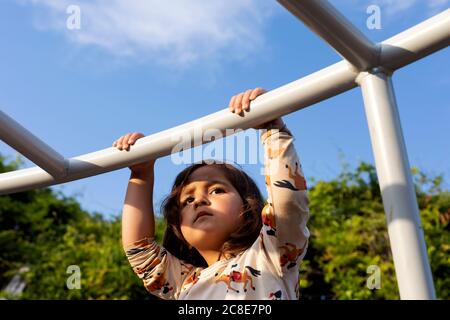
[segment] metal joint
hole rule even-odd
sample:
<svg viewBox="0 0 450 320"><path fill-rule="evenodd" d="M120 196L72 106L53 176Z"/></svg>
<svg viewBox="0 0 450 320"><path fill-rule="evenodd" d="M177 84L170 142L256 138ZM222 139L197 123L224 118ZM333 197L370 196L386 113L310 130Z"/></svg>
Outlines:
<svg viewBox="0 0 450 320"><path fill-rule="evenodd" d="M360 87L363 79L364 78L369 75L383 75L387 77L391 77L394 72L394 71L389 69L382 66L377 66L365 71L362 71L356 76L355 81Z"/></svg>

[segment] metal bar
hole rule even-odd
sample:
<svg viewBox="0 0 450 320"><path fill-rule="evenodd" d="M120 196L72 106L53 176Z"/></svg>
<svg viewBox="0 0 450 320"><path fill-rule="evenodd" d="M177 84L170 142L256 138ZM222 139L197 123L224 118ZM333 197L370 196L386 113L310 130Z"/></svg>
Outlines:
<svg viewBox="0 0 450 320"><path fill-rule="evenodd" d="M0 138L6 143L53 176L59 179L67 174L67 165L63 156L58 153L44 142L35 136L12 118L0 110Z"/></svg>
<svg viewBox="0 0 450 320"><path fill-rule="evenodd" d="M367 119L381 192L388 225L389 236L401 299L435 299L435 291L424 238L414 186L411 176L409 163L391 78L382 72L374 73L363 73L357 78L361 85Z"/></svg>
<svg viewBox="0 0 450 320"><path fill-rule="evenodd" d="M119 151L115 148L109 148L74 158L69 159L69 170L68 175L60 179L54 178L40 168L31 168L0 174L0 195L32 189L75 180L115 170L153 158L165 156L174 152L174 147L180 144L180 138L191 137L191 146L197 146L204 143L202 133L209 129L219 129L224 136L231 133L229 129L238 128L247 129L308 106L348 90L357 86L355 79L357 75L346 62L339 62L329 67L264 94L252 102L252 111L241 116L229 112L228 108L176 127L139 139L133 147L132 152Z"/></svg>
<svg viewBox="0 0 450 320"><path fill-rule="evenodd" d="M381 50L380 65L390 70L394 70L402 67L450 45L450 8L440 13L419 24L384 41L381 46Z"/></svg>
<svg viewBox="0 0 450 320"><path fill-rule="evenodd" d="M365 70L377 66L378 54L378 47L371 41L326 0L279 0L277 1L298 18L339 53L341 56L347 60L359 70Z"/></svg>

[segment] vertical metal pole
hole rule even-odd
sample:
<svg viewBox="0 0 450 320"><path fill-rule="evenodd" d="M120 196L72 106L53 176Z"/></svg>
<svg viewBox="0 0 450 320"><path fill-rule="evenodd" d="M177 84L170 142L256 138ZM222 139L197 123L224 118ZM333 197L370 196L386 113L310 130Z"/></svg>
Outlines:
<svg viewBox="0 0 450 320"><path fill-rule="evenodd" d="M388 226L388 230L395 268L401 299L435 299L435 291L424 238L415 191L406 150L393 88L390 76L385 74L382 70L378 69L370 73L366 72L361 73L357 80L361 87L362 91L375 161Z"/></svg>

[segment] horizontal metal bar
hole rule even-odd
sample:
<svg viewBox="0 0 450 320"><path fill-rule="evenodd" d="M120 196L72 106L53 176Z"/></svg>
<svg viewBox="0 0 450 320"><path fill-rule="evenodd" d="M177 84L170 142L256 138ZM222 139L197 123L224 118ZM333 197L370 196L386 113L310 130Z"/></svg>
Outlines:
<svg viewBox="0 0 450 320"><path fill-rule="evenodd" d="M0 139L46 171L51 175L55 177L60 178L67 174L67 165L63 156L58 153L44 142L35 136L12 118L2 111L0 109Z"/></svg>
<svg viewBox="0 0 450 320"><path fill-rule="evenodd" d="M119 151L112 147L78 157L69 159L69 171L66 177L59 179L54 178L40 168L29 168L0 174L0 194L17 192L75 180L119 169L154 158L169 155L180 142L180 138L191 137L192 146L197 146L205 143L202 138L203 132L209 129L218 129L225 135L229 133L226 129L240 128L247 129L300 109L350 89L356 86L355 79L357 75L346 62L339 62L329 67L262 95L252 102L252 110L242 116L231 113L228 108L176 127L139 139L135 144L130 152Z"/></svg>
<svg viewBox="0 0 450 320"><path fill-rule="evenodd" d="M332 47L344 58L361 71L366 70L377 65L378 61L378 47L371 41L357 28L326 0L279 0L277 1L298 18Z"/></svg>
<svg viewBox="0 0 450 320"><path fill-rule="evenodd" d="M258 125L275 118L301 109L355 87L357 74L352 66L345 60L260 96L254 102L252 111L241 118L231 113L226 109L183 125L154 134L138 140L131 152L120 152L113 148L106 149L74 158L69 159L68 176L56 179L40 168L31 168L0 174L0 194L12 193L71 181L119 169L156 157L166 156L172 152L172 147L178 143L170 140L183 134L191 134L199 127L206 129L214 128L222 130L229 128L239 128L246 129ZM393 41L394 37L383 43L403 50L396 51L393 57L397 61L395 65L401 67L407 64L444 47L443 38L449 31L447 20L448 12L443 18L442 14L423 22L427 31L413 35L415 27L403 32L398 42ZM415 45L414 60L407 49L418 43L422 45ZM441 34L437 38L432 34ZM393 53L384 52L385 56Z"/></svg>
<svg viewBox="0 0 450 320"><path fill-rule="evenodd" d="M392 37L382 42L381 47L380 65L391 70L395 70L411 63L439 50L450 46L450 9L448 9L416 25L411 28Z"/></svg>

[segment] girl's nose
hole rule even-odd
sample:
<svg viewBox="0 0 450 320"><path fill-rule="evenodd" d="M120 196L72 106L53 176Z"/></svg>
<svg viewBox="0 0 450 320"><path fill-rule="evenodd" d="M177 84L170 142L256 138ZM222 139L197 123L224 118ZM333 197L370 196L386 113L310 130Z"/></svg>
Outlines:
<svg viewBox="0 0 450 320"><path fill-rule="evenodd" d="M196 208L200 205L208 205L210 203L208 199L205 197L201 197L195 200L195 208Z"/></svg>

